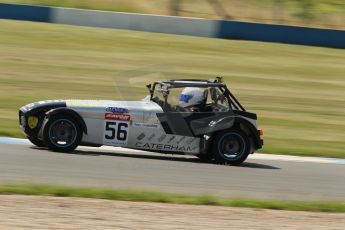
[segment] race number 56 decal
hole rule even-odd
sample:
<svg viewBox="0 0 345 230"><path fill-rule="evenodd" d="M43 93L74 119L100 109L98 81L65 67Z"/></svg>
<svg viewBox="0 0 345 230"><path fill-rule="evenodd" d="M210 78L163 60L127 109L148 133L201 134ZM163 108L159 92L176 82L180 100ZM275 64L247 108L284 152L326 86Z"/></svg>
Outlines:
<svg viewBox="0 0 345 230"><path fill-rule="evenodd" d="M115 120L111 119L109 120L105 120L104 131L103 143L106 145L121 146L127 146L128 136L129 121L119 120Z"/></svg>

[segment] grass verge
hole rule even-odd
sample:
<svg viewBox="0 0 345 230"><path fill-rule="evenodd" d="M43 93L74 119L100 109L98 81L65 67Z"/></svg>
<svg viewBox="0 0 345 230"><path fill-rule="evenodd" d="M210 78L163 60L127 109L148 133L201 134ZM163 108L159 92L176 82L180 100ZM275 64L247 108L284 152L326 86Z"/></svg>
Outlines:
<svg viewBox="0 0 345 230"><path fill-rule="evenodd" d="M223 198L207 195L184 195L150 191L132 190L115 190L95 188L80 188L50 185L27 185L29 184L15 185L0 185L0 194L42 195L47 196L74 197L92 198L114 200L145 202L155 202L181 204L206 205L241 207L258 208L280 210L302 211L325 212L345 212L345 202L325 201L284 201L262 200L235 198Z"/></svg>

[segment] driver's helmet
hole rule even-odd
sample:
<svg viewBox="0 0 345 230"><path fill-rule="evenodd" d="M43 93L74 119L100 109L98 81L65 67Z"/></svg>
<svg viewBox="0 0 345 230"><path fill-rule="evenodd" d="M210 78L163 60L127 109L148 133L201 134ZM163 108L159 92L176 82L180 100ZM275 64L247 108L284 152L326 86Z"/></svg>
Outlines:
<svg viewBox="0 0 345 230"><path fill-rule="evenodd" d="M185 88L184 88L180 96L179 103L180 106L185 108L188 107L205 105L206 103L207 97L207 93L208 93L207 89L200 88L196 87L187 87Z"/></svg>

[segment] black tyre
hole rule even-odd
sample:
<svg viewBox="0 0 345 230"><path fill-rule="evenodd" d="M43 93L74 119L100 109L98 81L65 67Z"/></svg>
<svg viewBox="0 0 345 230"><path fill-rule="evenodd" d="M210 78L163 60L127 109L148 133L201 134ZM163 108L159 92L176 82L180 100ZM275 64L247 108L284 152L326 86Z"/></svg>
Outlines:
<svg viewBox="0 0 345 230"><path fill-rule="evenodd" d="M45 147L45 145L43 141L38 139L38 138L27 136L27 137L31 143L37 146L38 147Z"/></svg>
<svg viewBox="0 0 345 230"><path fill-rule="evenodd" d="M56 115L49 118L44 127L43 132L43 140L45 145L50 149L54 151L61 152L72 152L79 144L82 138L82 129L75 120L67 115Z"/></svg>
<svg viewBox="0 0 345 230"><path fill-rule="evenodd" d="M245 133L239 130L229 130L218 133L216 136L213 143L213 151L216 163L223 164L238 165L245 161L248 156L250 152L250 143L249 139Z"/></svg>

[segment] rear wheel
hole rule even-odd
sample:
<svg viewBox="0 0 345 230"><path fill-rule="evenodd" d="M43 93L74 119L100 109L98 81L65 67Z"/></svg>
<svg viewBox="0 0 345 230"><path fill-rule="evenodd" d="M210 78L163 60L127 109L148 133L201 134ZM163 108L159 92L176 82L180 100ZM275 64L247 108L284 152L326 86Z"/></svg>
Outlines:
<svg viewBox="0 0 345 230"><path fill-rule="evenodd" d="M72 118L66 115L56 115L49 118L49 119L44 127L43 132L43 140L47 147L53 151L62 152L70 152L74 150L79 144L82 138L82 130L76 121Z"/></svg>
<svg viewBox="0 0 345 230"><path fill-rule="evenodd" d="M45 147L44 143L43 141L38 139L38 138L27 136L27 137L31 143L37 146L38 147Z"/></svg>
<svg viewBox="0 0 345 230"><path fill-rule="evenodd" d="M243 131L239 130L229 130L218 133L215 137L213 145L213 151L216 163L223 164L238 165L245 161L248 156L250 152L250 142L248 137Z"/></svg>

